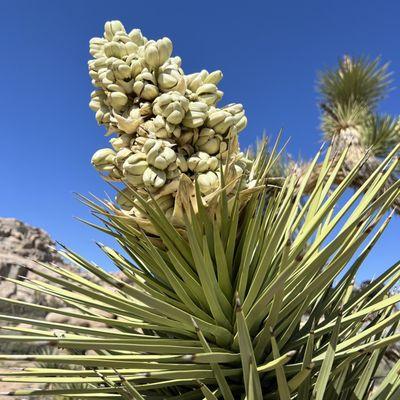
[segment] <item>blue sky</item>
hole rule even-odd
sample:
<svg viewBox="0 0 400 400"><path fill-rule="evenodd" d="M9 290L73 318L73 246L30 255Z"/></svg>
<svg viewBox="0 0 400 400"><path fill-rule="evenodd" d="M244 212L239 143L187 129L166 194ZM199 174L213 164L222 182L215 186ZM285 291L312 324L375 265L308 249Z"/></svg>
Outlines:
<svg viewBox="0 0 400 400"><path fill-rule="evenodd" d="M103 128L99 127L87 105L92 88L87 73L88 39L102 34L104 21L119 18L128 29L138 27L150 38L170 37L174 43L174 54L182 57L185 72L220 69L225 73L220 88L226 93L221 103L238 102L244 103L249 121L247 129L241 133L240 142L243 147L253 143L264 131L274 135L282 127L285 137L290 137L289 151L295 156L311 157L320 146L321 136L318 127L319 116L315 86L317 71L335 64L342 54L382 56L383 60L391 61L395 86L399 84L400 59L399 26L400 3L394 0L378 1L261 1L257 2L211 1L77 1L4 1L0 3L1 26L0 45L0 70L2 94L0 98L1 128L1 176L0 216L14 217L45 229L55 238L92 260L109 267L92 241L105 239L99 233L74 220L73 216L88 217L88 211L74 197L73 192L85 193L92 192L100 196L109 189L90 166L90 157L95 150L107 145ZM400 227L398 216L384 236L383 240L370 257L360 277L364 278L377 274L397 259ZM394 114L399 110L399 91L395 90L382 106L384 111Z"/></svg>

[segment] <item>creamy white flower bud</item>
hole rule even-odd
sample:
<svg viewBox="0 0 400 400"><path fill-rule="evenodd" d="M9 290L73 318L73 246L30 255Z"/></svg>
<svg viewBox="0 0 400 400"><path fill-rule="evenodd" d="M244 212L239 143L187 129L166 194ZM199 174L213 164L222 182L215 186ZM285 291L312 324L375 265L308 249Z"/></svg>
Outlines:
<svg viewBox="0 0 400 400"><path fill-rule="evenodd" d="M198 139L195 144L196 149L207 153L211 155L217 154L220 150L220 146L222 141L221 135L216 135L214 130L209 128L201 128Z"/></svg>
<svg viewBox="0 0 400 400"><path fill-rule="evenodd" d="M208 76L204 79L204 83L211 83L215 85L216 85L220 82L223 77L223 73L219 69L208 74Z"/></svg>
<svg viewBox="0 0 400 400"><path fill-rule="evenodd" d="M97 170L102 171L110 171L115 167L114 162L116 153L111 149L107 148L102 149L98 150L93 154L91 161L92 164Z"/></svg>
<svg viewBox="0 0 400 400"><path fill-rule="evenodd" d="M111 145L115 151L118 151L124 148L128 148L130 147L130 143L132 139L132 136L128 134L122 134L115 138L110 139L110 141L109 141Z"/></svg>
<svg viewBox="0 0 400 400"><path fill-rule="evenodd" d="M111 92L108 97L109 103L111 107L117 110L119 110L123 108L128 102L128 98L124 93L118 92Z"/></svg>
<svg viewBox="0 0 400 400"><path fill-rule="evenodd" d="M89 61L88 64L90 70L94 70L100 72L101 67L102 68L105 68L106 66L107 56L106 58L103 52L102 57L97 58Z"/></svg>
<svg viewBox="0 0 400 400"><path fill-rule="evenodd" d="M99 124L104 124L107 126L110 121L111 116L110 113L109 108L103 104L101 104L100 109L97 110L95 116L96 119Z"/></svg>
<svg viewBox="0 0 400 400"><path fill-rule="evenodd" d="M172 53L173 46L171 40L165 37L156 41L148 41L145 45L144 52L144 56L146 63L149 67L149 68L153 70L157 68L166 62Z"/></svg>
<svg viewBox="0 0 400 400"><path fill-rule="evenodd" d="M238 133L245 128L247 123L247 119L244 114L243 106L240 104L232 104L220 109L211 106L207 117L206 126L214 129L215 132L223 135L227 135L229 133L234 134Z"/></svg>
<svg viewBox="0 0 400 400"><path fill-rule="evenodd" d="M104 103L107 98L106 94L101 90L96 90L91 93L91 100L89 104L89 107L95 112L99 110Z"/></svg>
<svg viewBox="0 0 400 400"><path fill-rule="evenodd" d="M178 92L169 92L161 95L154 101L153 106L153 111L155 115L162 115L166 120L168 122L176 125L181 123L185 115L189 108L189 101L182 95Z"/></svg>
<svg viewBox="0 0 400 400"><path fill-rule="evenodd" d="M185 145L194 143L197 141L198 137L198 130L196 129L192 129L194 130L184 130L182 131L180 136L177 141L177 142L180 147L184 147Z"/></svg>
<svg viewBox="0 0 400 400"><path fill-rule="evenodd" d="M163 139L174 137L179 137L181 132L180 126L168 123L161 115L157 115L156 117L146 122L139 127L137 133L142 136L149 136L153 135L158 138Z"/></svg>
<svg viewBox="0 0 400 400"><path fill-rule="evenodd" d="M92 56L96 58L99 58L104 57L104 51L103 49L106 42L107 44L107 40L103 38L99 38L95 37L90 40L89 45L89 51Z"/></svg>
<svg viewBox="0 0 400 400"><path fill-rule="evenodd" d="M123 148L118 151L117 152L115 157L114 162L119 168L122 168L123 165L125 160L131 155L132 155L132 151L128 148Z"/></svg>
<svg viewBox="0 0 400 400"><path fill-rule="evenodd" d="M114 21L108 21L105 23L104 30L105 31L104 35L107 40L111 41L117 32L121 32L125 33L126 32L124 27L122 23L121 22L117 20L112 20Z"/></svg>
<svg viewBox="0 0 400 400"><path fill-rule="evenodd" d="M206 70L202 70L202 71L188 75L186 75L187 87L190 91L195 92L200 86L204 81L204 79L208 76L208 72Z"/></svg>
<svg viewBox="0 0 400 400"><path fill-rule="evenodd" d="M204 103L200 102L189 102L189 109L186 114L182 122L183 125L189 128L195 128L199 127L203 125L207 117L208 106Z"/></svg>
<svg viewBox="0 0 400 400"><path fill-rule="evenodd" d="M141 58L136 54L132 54L127 57L125 61L128 66L129 64L131 71L131 75L134 79L135 78L142 72L145 67L145 62L143 58Z"/></svg>
<svg viewBox="0 0 400 400"><path fill-rule="evenodd" d="M147 168L143 174L143 181L146 186L156 188L161 188L166 182L166 173L163 171L156 168L152 166L151 166Z"/></svg>
<svg viewBox="0 0 400 400"><path fill-rule="evenodd" d="M123 44L132 43L131 39L127 33L122 31L119 31L115 33L112 40ZM138 46L134 44L137 49Z"/></svg>
<svg viewBox="0 0 400 400"><path fill-rule="evenodd" d="M148 139L144 145L143 150L147 155L146 159L149 164L155 167L160 170L165 170L170 164L175 162L176 158L176 153L171 147L167 147L167 143L161 140Z"/></svg>
<svg viewBox="0 0 400 400"><path fill-rule="evenodd" d="M138 152L131 155L126 159L123 165L123 170L124 174L140 175L144 173L145 169L149 166L146 160L146 155L143 153Z"/></svg>
<svg viewBox="0 0 400 400"><path fill-rule="evenodd" d="M140 74L136 76L135 82L133 86L133 89L137 96L149 101L154 100L158 96L159 92L158 88L156 85L156 80L153 73L144 68Z"/></svg>
<svg viewBox="0 0 400 400"><path fill-rule="evenodd" d="M132 41L134 43L138 46L143 46L147 41L147 40L142 34L141 30L139 29L132 29L128 34Z"/></svg>
<svg viewBox="0 0 400 400"><path fill-rule="evenodd" d="M127 55L127 52L125 46L121 43L113 41L109 42L104 45L104 54L108 57L114 57L120 59L126 55Z"/></svg>
<svg viewBox="0 0 400 400"><path fill-rule="evenodd" d="M125 174L124 173L123 180L123 181L130 185L134 187L138 187L143 186L144 182L143 181L143 175Z"/></svg>
<svg viewBox="0 0 400 400"><path fill-rule="evenodd" d="M135 186L139 186L143 184L143 175L145 171L148 167L148 164L146 160L146 154L138 152L129 156L124 162L122 168L125 180L131 184Z"/></svg>
<svg viewBox="0 0 400 400"><path fill-rule="evenodd" d="M214 105L222 98L223 94L223 92L217 89L216 85L211 83L203 83L196 91L196 98L200 101L208 105Z"/></svg>
<svg viewBox="0 0 400 400"><path fill-rule="evenodd" d="M216 85L219 83L223 76L222 72L218 70L211 73L210 74L207 70L203 70L199 72L192 74L186 76L187 87L190 91L195 92L199 89L201 85L206 84L212 84Z"/></svg>
<svg viewBox="0 0 400 400"><path fill-rule="evenodd" d="M146 101L144 102L140 102L139 105L140 110L140 114L145 117L152 115L152 103Z"/></svg>
<svg viewBox="0 0 400 400"><path fill-rule="evenodd" d="M205 172L211 170L215 170L218 166L218 159L215 157L213 157L208 154L204 152L198 152L191 156L188 160L188 165L189 169L196 173Z"/></svg>
<svg viewBox="0 0 400 400"><path fill-rule="evenodd" d="M208 172L201 174L197 175L197 180L201 193L206 194L212 193L214 191L218 189L219 185L219 179L218 175L214 172L212 171L208 171Z"/></svg>
<svg viewBox="0 0 400 400"><path fill-rule="evenodd" d="M123 178L122 177L121 171L117 168L113 168L112 170L108 172L108 175L104 176L104 179L107 181L119 181Z"/></svg>
<svg viewBox="0 0 400 400"><path fill-rule="evenodd" d="M213 128L216 133L222 134L226 134L231 126L232 126L234 122L229 113L221 109L215 108L214 107L210 109L206 123L207 127Z"/></svg>
<svg viewBox="0 0 400 400"><path fill-rule="evenodd" d="M168 61L160 67L158 73L158 78L157 80L159 89L163 92L167 92L174 91L184 94L186 89L186 83L182 69L178 65L173 62Z"/></svg>
<svg viewBox="0 0 400 400"><path fill-rule="evenodd" d="M115 59L110 66L113 72L116 79L120 79L122 80L131 78L132 74L131 66L122 60L118 59Z"/></svg>

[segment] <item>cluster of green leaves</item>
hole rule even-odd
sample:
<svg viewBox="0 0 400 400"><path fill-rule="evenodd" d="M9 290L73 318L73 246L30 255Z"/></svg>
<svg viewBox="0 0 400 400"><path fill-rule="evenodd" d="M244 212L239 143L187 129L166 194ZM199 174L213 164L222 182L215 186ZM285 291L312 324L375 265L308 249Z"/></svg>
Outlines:
<svg viewBox="0 0 400 400"><path fill-rule="evenodd" d="M159 233L157 237L147 235L133 224L129 216L115 208L111 203L84 199L101 223L93 226L115 238L125 252L120 253L104 245L98 245L124 275L124 279L108 272L66 248L62 253L72 262L101 279L105 285L99 285L70 270L46 264L35 272L46 280L11 281L33 290L58 297L76 311L55 308L8 299L1 301L102 323L104 327L94 328L54 323L39 319L0 314L2 321L29 324L33 327L3 326L8 332L0 336L0 341L53 345L70 352L53 355L0 355L0 361L57 363L58 368L37 365L19 370L2 370L2 381L21 383L31 382L61 385L55 389L14 390L5 396L60 396L83 399L210 399L260 399L365 399L373 388L373 400L398 399L400 390L399 361L378 388L374 387L374 375L387 347L400 339L396 329L400 320L400 312L394 309L400 295L390 296L390 290L400 278L400 263L395 264L353 296L355 275L390 221L389 209L400 193L400 181L395 182L385 192L381 190L398 164L398 145L357 192L346 201L340 200L366 159L361 160L338 186L334 186L335 177L346 157L346 151L333 163L329 147L322 161L317 184L304 202L303 190L321 154L317 155L300 181L294 176L287 177L281 187L261 184L276 160L275 150L267 157L260 150L255 163L259 176L259 189L245 200L241 191L229 197L225 189L221 190L217 209L208 210L197 195L197 211L190 207L185 210L186 224L180 228L171 225L155 202L148 203L136 194L138 200Z"/></svg>
<svg viewBox="0 0 400 400"><path fill-rule="evenodd" d="M349 128L353 128L359 133L362 144L367 148L372 147L376 157L385 157L395 144L400 142L400 129L398 116L393 117L385 114L381 115L376 110L379 103L387 94L390 89L390 74L388 70L388 64L381 65L379 58L372 60L365 58L353 58L345 56L336 69L328 70L320 74L318 87L322 97L322 129L327 137L331 137Z"/></svg>

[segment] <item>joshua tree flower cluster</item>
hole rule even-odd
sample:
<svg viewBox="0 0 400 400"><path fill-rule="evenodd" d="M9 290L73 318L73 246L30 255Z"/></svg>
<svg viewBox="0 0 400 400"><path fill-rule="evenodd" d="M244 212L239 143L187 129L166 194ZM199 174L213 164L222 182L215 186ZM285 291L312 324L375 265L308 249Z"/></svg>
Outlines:
<svg viewBox="0 0 400 400"><path fill-rule="evenodd" d="M216 191L220 186L220 166L228 160L232 160L235 182L250 163L239 150L237 136L246 126L247 121L242 104L230 104L221 108L216 107L224 93L216 87L222 77L222 72L218 70L210 73L206 70L188 75L184 74L179 57L172 57L173 46L170 39L149 40L137 29L127 32L120 21L110 21L105 24L104 37L90 40L90 52L93 57L89 62L89 74L96 89L91 96L90 107L96 114L96 121L107 128L107 133L117 135L110 139L111 148L100 149L92 156L92 163L108 180L124 182L128 186L134 188L145 197L151 194L167 214L172 216L177 189L183 174L193 181L197 180L202 195L206 196ZM116 198L122 208L138 214L138 210L129 199L129 187Z"/></svg>

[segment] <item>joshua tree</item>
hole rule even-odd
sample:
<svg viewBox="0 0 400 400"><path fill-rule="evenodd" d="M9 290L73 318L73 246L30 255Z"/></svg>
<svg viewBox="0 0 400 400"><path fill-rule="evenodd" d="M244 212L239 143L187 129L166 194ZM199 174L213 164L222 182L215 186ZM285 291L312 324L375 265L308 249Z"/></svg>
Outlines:
<svg viewBox="0 0 400 400"><path fill-rule="evenodd" d="M104 37L91 40L90 74L97 89L92 95L91 105L98 121L114 136L110 141L112 148L98 150L91 161L107 180L115 181L116 201L83 199L100 223L87 223L115 238L123 252L98 244L126 279L121 279L65 248L60 253L108 284L104 287L71 271L46 264L35 272L50 281L23 281L18 284L61 298L70 307L68 311L6 299L1 300L106 324L105 328L90 328L6 315L0 316L3 321L30 323L32 328L6 326L14 334L0 335L0 340L52 345L69 351L63 355L0 355L0 360L58 363L59 368L37 367L1 371L4 380L14 382L42 382L61 385L55 389L14 390L6 396L57 396L86 399L245 399L249 400L272 399L365 399L372 393L373 400L398 399L400 390L399 361L378 387L374 385L375 373L387 347L400 339L397 329L400 315L394 308L400 297L389 293L400 277L400 263L396 263L353 295L354 280L361 265L388 224L400 191L400 181L395 179L399 145L388 151L389 123L376 122L372 112L386 85L385 74L373 63L345 61L338 74L328 73L322 79L325 135L340 135L341 143L353 135L361 152L332 140L325 154L320 153L303 169L300 181L294 173L276 183L269 179L279 156L278 143L268 152L264 143L253 159L239 150L237 134L247 126L242 105L216 106L223 93L216 87L223 74L219 71L184 74L179 57L173 57L170 39L147 40L137 28L128 33L119 21L106 22ZM375 147L374 169L366 176L365 166L372 161L363 149L368 146L364 129L370 123L378 127L382 151ZM342 74L361 84L358 98L348 94L350 85ZM345 190L357 187L351 198L338 204ZM379 83L364 85L354 71L368 71L362 79ZM111 313L116 318L104 317L104 312ZM340 78L347 82L341 91Z"/></svg>
<svg viewBox="0 0 400 400"><path fill-rule="evenodd" d="M372 61L364 58L352 58L345 55L336 69L326 71L320 74L318 87L321 97L322 122L321 126L325 140L332 143L332 157L338 157L349 146L348 154L338 175L336 183L340 183L353 167L369 152L368 156L358 174L351 184L352 188L359 188L379 165L382 160L400 141L400 126L398 117L378 113L377 108L379 101L385 97L390 89L390 74L388 70L388 64L381 65L379 58ZM305 191L312 190L319 172L320 165L317 165ZM388 180L384 188L386 188L398 179L398 168ZM400 201L398 198L394 204L397 213L400 213ZM299 168L299 176L304 168Z"/></svg>

